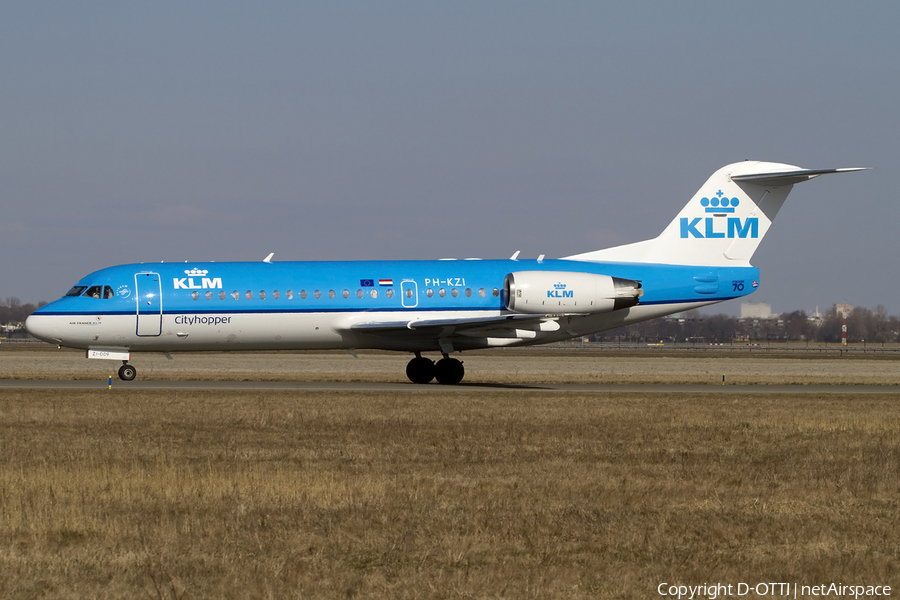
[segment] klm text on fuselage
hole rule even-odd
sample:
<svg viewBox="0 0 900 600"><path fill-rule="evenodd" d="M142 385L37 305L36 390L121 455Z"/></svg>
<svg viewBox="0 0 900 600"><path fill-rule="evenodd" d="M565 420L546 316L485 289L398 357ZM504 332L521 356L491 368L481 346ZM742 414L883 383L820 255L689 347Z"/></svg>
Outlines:
<svg viewBox="0 0 900 600"><path fill-rule="evenodd" d="M690 219L683 216L680 220L680 238L687 238L755 238L759 237L758 217L750 217L743 220L735 217L728 217L724 230L720 229L724 219L717 220L713 217L698 217Z"/></svg>
<svg viewBox="0 0 900 600"><path fill-rule="evenodd" d="M174 289L222 289L222 278L209 278L203 277L200 285L196 284L193 277L187 278L173 278L173 283Z"/></svg>

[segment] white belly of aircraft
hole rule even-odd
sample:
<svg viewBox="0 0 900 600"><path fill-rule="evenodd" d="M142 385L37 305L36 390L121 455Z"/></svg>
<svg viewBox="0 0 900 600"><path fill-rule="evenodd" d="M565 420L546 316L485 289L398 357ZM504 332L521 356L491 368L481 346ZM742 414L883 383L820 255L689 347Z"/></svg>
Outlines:
<svg viewBox="0 0 900 600"><path fill-rule="evenodd" d="M381 337L349 331L352 324L364 321L371 316L365 313L273 313L163 314L160 326L150 328L156 335L139 335L135 315L58 315L41 317L38 332L44 339L51 338L64 346L79 348L124 348L134 351L158 351L165 352L222 350L335 349L366 348L400 350L428 349L432 344L419 344L414 330L410 329L409 336ZM640 306L610 314L565 318L537 328L474 331L466 335L466 343L459 350L497 346L540 344L563 340L617 327L671 313L675 310L690 310L708 303L690 303L677 306L667 304ZM410 321L465 316L471 318L497 316L495 311L433 313L399 311L391 313L378 313L378 319L389 321ZM29 325L34 329L39 325L35 322Z"/></svg>
<svg viewBox="0 0 900 600"><path fill-rule="evenodd" d="M205 314L163 315L159 335L137 335L136 317L132 315L80 316L43 316L39 323L42 337L50 337L65 346L79 348L102 347L122 347L137 351L182 351L239 349L343 348L342 337L330 327L335 315L329 313L232 313L228 314Z"/></svg>

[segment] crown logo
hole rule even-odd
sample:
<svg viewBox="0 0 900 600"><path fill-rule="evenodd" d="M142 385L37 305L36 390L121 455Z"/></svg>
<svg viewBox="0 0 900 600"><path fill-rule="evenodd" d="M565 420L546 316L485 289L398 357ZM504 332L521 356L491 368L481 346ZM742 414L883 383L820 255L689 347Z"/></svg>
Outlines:
<svg viewBox="0 0 900 600"><path fill-rule="evenodd" d="M554 284L554 288L560 290L566 289L566 284L562 283L556 283L558 284Z"/></svg>
<svg viewBox="0 0 900 600"><path fill-rule="evenodd" d="M705 213L735 213L735 208L739 205L740 201L737 197L730 198L724 197L724 193L720 190L711 198L703 197L700 202L705 209Z"/></svg>
<svg viewBox="0 0 900 600"><path fill-rule="evenodd" d="M190 270L185 270L184 273L190 277L199 276L204 276L208 274L208 270L202 270L194 268Z"/></svg>

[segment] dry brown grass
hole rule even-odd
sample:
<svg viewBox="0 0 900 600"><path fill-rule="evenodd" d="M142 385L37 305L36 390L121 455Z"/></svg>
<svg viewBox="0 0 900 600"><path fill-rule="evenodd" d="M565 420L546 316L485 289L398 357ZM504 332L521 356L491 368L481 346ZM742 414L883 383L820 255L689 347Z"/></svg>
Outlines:
<svg viewBox="0 0 900 600"><path fill-rule="evenodd" d="M68 392L0 390L0 595L5 597L100 598L392 597L401 598L648 598L660 582L792 581L900 585L900 534L895 523L900 501L900 404L897 396L754 396L443 392L436 386L407 393L181 392L128 390Z"/></svg>

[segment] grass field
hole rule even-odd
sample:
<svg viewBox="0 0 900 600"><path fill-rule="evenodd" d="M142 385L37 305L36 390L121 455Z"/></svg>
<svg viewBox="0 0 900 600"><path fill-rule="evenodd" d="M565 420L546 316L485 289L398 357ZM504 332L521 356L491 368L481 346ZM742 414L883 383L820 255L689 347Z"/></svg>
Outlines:
<svg viewBox="0 0 900 600"><path fill-rule="evenodd" d="M0 598L656 598L658 585L755 582L838 583L900 586L900 394L816 397L810 394L673 394L446 391L439 386L410 386L410 392L140 391L121 385L95 391L0 390ZM538 371L546 366L541 357L533 359ZM782 372L773 358L769 374Z"/></svg>
<svg viewBox="0 0 900 600"><path fill-rule="evenodd" d="M660 582L692 583L753 581L846 582L899 585L900 415L897 396L799 397L506 393L315 394L97 391L60 394L6 390L0 396L0 573L0 595L7 597L130 597L233 598L256 597L537 598L651 597Z"/></svg>

